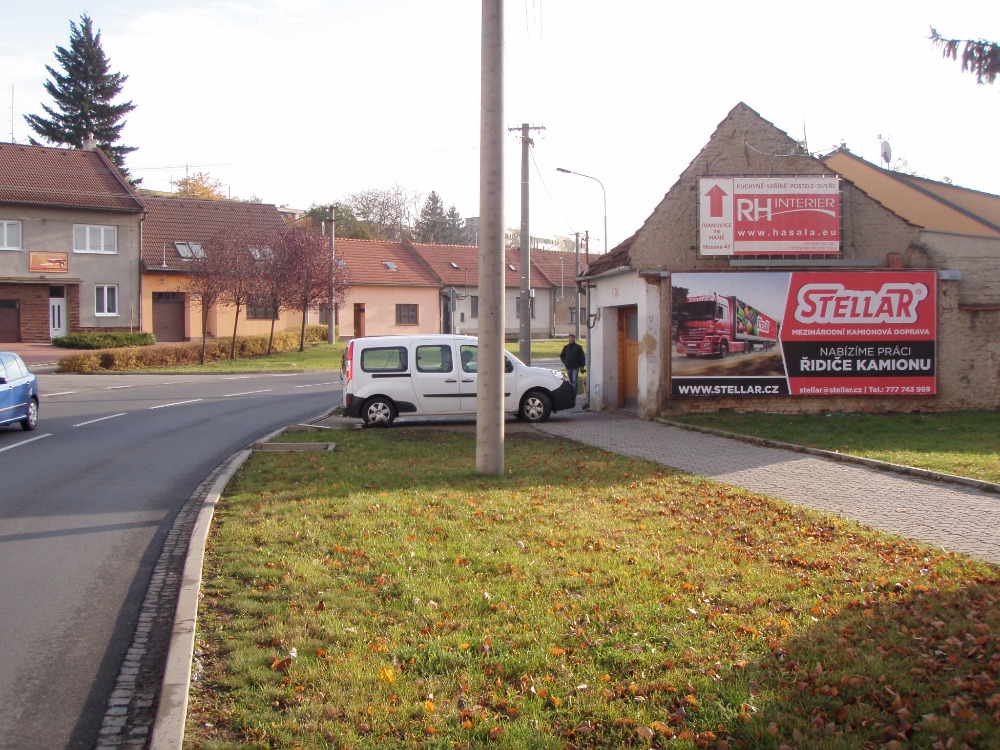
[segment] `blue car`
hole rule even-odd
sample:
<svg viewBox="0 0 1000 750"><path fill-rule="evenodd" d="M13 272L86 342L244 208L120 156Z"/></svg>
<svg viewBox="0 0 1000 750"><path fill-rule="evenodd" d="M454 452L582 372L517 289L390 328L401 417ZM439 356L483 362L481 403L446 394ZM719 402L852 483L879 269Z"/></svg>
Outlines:
<svg viewBox="0 0 1000 750"><path fill-rule="evenodd" d="M27 431L34 430L38 423L39 407L38 385L35 375L30 372L20 356L12 352L0 351L0 425L4 425L19 422L22 428Z"/></svg>

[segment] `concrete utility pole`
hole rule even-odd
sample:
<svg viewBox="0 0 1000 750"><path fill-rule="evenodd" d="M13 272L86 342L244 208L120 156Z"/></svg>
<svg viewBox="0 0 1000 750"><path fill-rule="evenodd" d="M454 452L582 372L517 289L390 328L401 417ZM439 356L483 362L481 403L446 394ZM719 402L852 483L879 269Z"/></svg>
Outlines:
<svg viewBox="0 0 1000 750"><path fill-rule="evenodd" d="M330 281L330 303L328 327L328 343L332 344L336 342L335 327L335 293L336 285L335 281L336 271L335 240L335 206L331 202L330 211L330 250L331 258Z"/></svg>
<svg viewBox="0 0 1000 750"><path fill-rule="evenodd" d="M503 199L503 0L482 0L481 63L480 237L479 242L480 269L479 274L480 306L477 399L477 472L481 474L502 475L504 471L504 282Z"/></svg>
<svg viewBox="0 0 1000 750"><path fill-rule="evenodd" d="M580 275L580 234L578 231L575 235L575 264L574 287L575 291L574 302L575 306L574 317L576 322L575 327L575 337L578 342L580 338L580 283L576 280Z"/></svg>
<svg viewBox="0 0 1000 750"><path fill-rule="evenodd" d="M531 364L531 321L532 295L530 275L530 237L529 214L529 149L533 142L529 135L530 130L543 130L544 126L531 126L524 123L520 126L522 147L521 176L521 218L520 241L520 304L518 313L519 317L519 357L525 364ZM515 131L519 128L510 128L509 131Z"/></svg>

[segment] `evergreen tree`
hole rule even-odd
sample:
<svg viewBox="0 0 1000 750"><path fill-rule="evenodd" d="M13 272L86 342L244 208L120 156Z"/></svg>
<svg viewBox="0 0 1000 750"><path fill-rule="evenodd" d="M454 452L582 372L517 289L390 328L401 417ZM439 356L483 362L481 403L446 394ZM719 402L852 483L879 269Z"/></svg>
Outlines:
<svg viewBox="0 0 1000 750"><path fill-rule="evenodd" d="M435 191L431 191L426 199L415 227L415 238L417 242L437 244L444 243L447 232L446 219L443 202Z"/></svg>
<svg viewBox="0 0 1000 750"><path fill-rule="evenodd" d="M445 235L442 239L442 244L451 244L460 245L469 244L466 238L466 234L465 221L454 204L451 204L445 217Z"/></svg>
<svg viewBox="0 0 1000 750"><path fill-rule="evenodd" d="M78 25L71 21L70 49L56 46L55 57L65 73L57 72L52 66L45 66L52 79L43 85L54 101L55 108L41 105L50 119L37 115L25 115L25 120L34 132L52 144L82 148L88 133L92 135L97 145L128 178L128 172L124 165L124 157L137 148L117 144L125 122L121 119L136 108L131 101L113 104L112 100L120 94L127 76L110 71L110 62L102 49L100 31L94 32L92 19L84 13ZM30 139L33 145L40 145L34 139Z"/></svg>
<svg viewBox="0 0 1000 750"><path fill-rule="evenodd" d="M959 47L962 47L961 59L963 71L971 73L976 76L979 84L992 84L1000 73L1000 44L986 40L973 40L947 39L941 36L936 29L932 28L930 38L934 46L942 49L942 55L946 58L957 60Z"/></svg>

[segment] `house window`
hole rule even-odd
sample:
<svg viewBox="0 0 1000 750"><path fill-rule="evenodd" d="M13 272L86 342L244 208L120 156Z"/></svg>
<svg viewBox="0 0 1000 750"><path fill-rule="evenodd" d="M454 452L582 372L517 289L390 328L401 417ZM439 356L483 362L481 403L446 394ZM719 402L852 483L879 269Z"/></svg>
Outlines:
<svg viewBox="0 0 1000 750"><path fill-rule="evenodd" d="M21 222L17 221L0 220L0 250L22 250L21 227Z"/></svg>
<svg viewBox="0 0 1000 750"><path fill-rule="evenodd" d="M478 308L479 300L477 295L470 295L471 311L470 316L473 320L478 318Z"/></svg>
<svg viewBox="0 0 1000 750"><path fill-rule="evenodd" d="M118 316L118 285L97 285L95 297L95 312L97 316Z"/></svg>
<svg viewBox="0 0 1000 750"><path fill-rule="evenodd" d="M271 306L247 306L247 319L250 320L254 319L263 320L277 320L279 319L277 310Z"/></svg>
<svg viewBox="0 0 1000 750"><path fill-rule="evenodd" d="M113 254L117 254L117 227L113 226L85 225L74 225L73 231L74 235L74 252Z"/></svg>
<svg viewBox="0 0 1000 750"><path fill-rule="evenodd" d="M264 259L269 259L273 257L273 251L270 247L264 246L265 247L249 246L249 252L255 261L260 261Z"/></svg>
<svg viewBox="0 0 1000 750"><path fill-rule="evenodd" d="M205 258L205 253L201 244L197 242L183 241L178 241L174 243L177 251L181 258L188 261L196 258L201 259Z"/></svg>
<svg viewBox="0 0 1000 750"><path fill-rule="evenodd" d="M396 325L418 325L418 305L414 304L398 304L395 306L396 314Z"/></svg>
<svg viewBox="0 0 1000 750"><path fill-rule="evenodd" d="M577 307L573 306L568 309L569 315L569 324L576 324L578 319L578 312Z"/></svg>

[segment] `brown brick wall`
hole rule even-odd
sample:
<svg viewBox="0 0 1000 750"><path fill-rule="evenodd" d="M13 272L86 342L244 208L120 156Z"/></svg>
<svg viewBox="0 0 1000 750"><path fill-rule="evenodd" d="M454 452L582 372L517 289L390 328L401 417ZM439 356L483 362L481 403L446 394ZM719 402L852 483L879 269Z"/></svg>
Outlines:
<svg viewBox="0 0 1000 750"><path fill-rule="evenodd" d="M0 299L9 299L20 300L20 338L22 342L29 343L49 342L49 287L44 285L0 283Z"/></svg>

